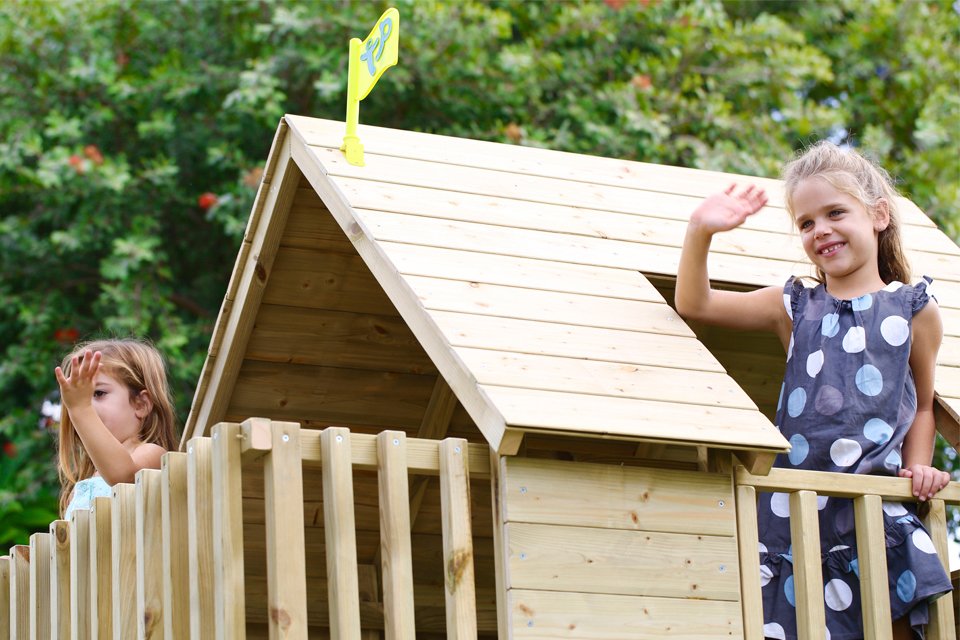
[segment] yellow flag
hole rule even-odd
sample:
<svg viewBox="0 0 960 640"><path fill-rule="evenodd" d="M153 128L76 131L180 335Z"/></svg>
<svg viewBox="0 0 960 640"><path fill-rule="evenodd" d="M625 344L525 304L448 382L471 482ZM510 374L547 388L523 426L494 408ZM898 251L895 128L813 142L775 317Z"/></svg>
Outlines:
<svg viewBox="0 0 960 640"><path fill-rule="evenodd" d="M394 8L389 8L379 19L371 32L362 43L359 52L359 60L353 62L358 70L357 77L357 96L360 101L365 98L387 68L396 65L398 61L398 47L400 31L400 19L399 12Z"/></svg>

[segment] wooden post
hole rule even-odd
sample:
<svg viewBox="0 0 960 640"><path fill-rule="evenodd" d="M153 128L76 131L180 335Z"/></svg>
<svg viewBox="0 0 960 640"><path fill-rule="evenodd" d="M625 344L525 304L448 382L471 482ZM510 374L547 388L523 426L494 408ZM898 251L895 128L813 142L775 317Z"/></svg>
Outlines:
<svg viewBox="0 0 960 640"><path fill-rule="evenodd" d="M790 523L793 554L794 579L798 632L799 637L811 640L825 640L825 616L823 592L824 587L821 568L817 494L812 491L802 490L790 494Z"/></svg>
<svg viewBox="0 0 960 640"><path fill-rule="evenodd" d="M451 640L476 639L477 631L472 534L469 479L467 464L467 441L462 439L449 438L441 441L439 457L441 497L443 552L445 575L445 588L447 637Z"/></svg>
<svg viewBox="0 0 960 640"><path fill-rule="evenodd" d="M10 640L11 607L10 592L11 561L10 556L0 556L0 640Z"/></svg>
<svg viewBox="0 0 960 640"><path fill-rule="evenodd" d="M755 488L751 486L738 486L736 490L737 530L740 570L741 600L745 640L764 640L762 605L757 508L757 501Z"/></svg>
<svg viewBox="0 0 960 640"><path fill-rule="evenodd" d="M113 486L111 511L112 547L112 572L113 635L116 640L129 640L137 636L137 567L136 528L136 506L135 485L126 483L120 483Z"/></svg>
<svg viewBox="0 0 960 640"><path fill-rule="evenodd" d="M75 640L85 640L91 637L90 620L90 613L92 605L90 586L91 567L89 533L89 522L90 510L78 509L72 512L70 523L70 604L71 638Z"/></svg>
<svg viewBox="0 0 960 640"><path fill-rule="evenodd" d="M218 640L242 640L245 636L245 609L242 501L241 427L233 423L221 423L214 426L212 432L213 510L214 570L216 631Z"/></svg>
<svg viewBox="0 0 960 640"><path fill-rule="evenodd" d="M163 617L164 637L168 640L189 638L190 628L189 605L190 601L188 548L186 542L188 538L187 479L187 454L172 451L163 455L161 462L161 520L162 536L161 551L163 562Z"/></svg>
<svg viewBox="0 0 960 640"><path fill-rule="evenodd" d="M139 640L160 640L163 636L163 575L167 570L163 563L162 545L161 486L161 471L156 469L142 469L136 473L135 484L136 575L137 593L136 609L137 617L137 636Z"/></svg>
<svg viewBox="0 0 960 640"><path fill-rule="evenodd" d="M194 640L207 640L215 635L213 588L212 493L212 476L211 447L209 438L196 437L187 443L188 531L189 584L190 602L190 637Z"/></svg>
<svg viewBox="0 0 960 640"><path fill-rule="evenodd" d="M70 540L69 523L64 520L55 520L49 525L50 541L50 611L51 637L59 639L65 639L70 638L70 617L69 613L70 601Z"/></svg>
<svg viewBox="0 0 960 640"><path fill-rule="evenodd" d="M325 542L328 583L328 594L331 637L348 638L358 638L360 634L359 598L351 446L349 430L342 428L332 427L322 430L321 437L322 474Z"/></svg>
<svg viewBox="0 0 960 640"><path fill-rule="evenodd" d="M510 582L510 576L508 552L506 548L506 534L504 516L505 494L506 456L500 456L494 447L489 447L489 458L493 523L493 535L495 574L496 603L498 638L511 638L510 625L511 613L508 606L507 589Z"/></svg>
<svg viewBox="0 0 960 640"><path fill-rule="evenodd" d="M889 594L884 525L881 497L874 495L865 495L854 499L855 524L864 630L865 637L878 640L892 640L892 624Z"/></svg>
<svg viewBox="0 0 960 640"><path fill-rule="evenodd" d="M90 578L89 586L92 603L90 617L91 639L113 640L113 582L112 497L95 497L90 511L89 537Z"/></svg>
<svg viewBox="0 0 960 640"><path fill-rule="evenodd" d="M930 604L930 621L928 625L926 636L927 640L945 640L954 638L956 621L954 615L952 597L958 597L955 593L938 598ZM930 534L938 555L945 570L949 574L949 562L945 505L943 499L933 499L929 501L930 507L924 523Z"/></svg>
<svg viewBox="0 0 960 640"><path fill-rule="evenodd" d="M303 492L299 424L274 421L271 425L271 452L264 458L266 540L269 618L269 638L300 639L306 640L308 636L306 599L305 542L303 511ZM331 611L331 636L344 638L356 636L338 636L334 630Z"/></svg>
<svg viewBox="0 0 960 640"><path fill-rule="evenodd" d="M49 533L33 533L29 539L30 556L29 575L29 603L30 611L29 615L31 640L51 640L50 618L50 538Z"/></svg>
<svg viewBox="0 0 960 640"><path fill-rule="evenodd" d="M30 603L29 599L30 563L30 547L26 545L16 545L11 548L10 591L10 635L13 640L30 640Z"/></svg>
<svg viewBox="0 0 960 640"><path fill-rule="evenodd" d="M385 636L387 640L399 640L415 637L412 555L411 542L406 437L403 431L383 431L377 437L380 527Z"/></svg>

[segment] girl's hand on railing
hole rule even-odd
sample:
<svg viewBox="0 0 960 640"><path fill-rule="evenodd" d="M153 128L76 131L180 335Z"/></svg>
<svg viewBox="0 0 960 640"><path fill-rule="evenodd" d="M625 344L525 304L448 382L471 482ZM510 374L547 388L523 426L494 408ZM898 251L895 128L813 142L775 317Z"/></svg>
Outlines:
<svg viewBox="0 0 960 640"><path fill-rule="evenodd" d="M907 468L902 468L898 474L900 477L913 479L913 494L921 502L931 498L939 491L950 483L951 478L950 474L927 465L915 464Z"/></svg>

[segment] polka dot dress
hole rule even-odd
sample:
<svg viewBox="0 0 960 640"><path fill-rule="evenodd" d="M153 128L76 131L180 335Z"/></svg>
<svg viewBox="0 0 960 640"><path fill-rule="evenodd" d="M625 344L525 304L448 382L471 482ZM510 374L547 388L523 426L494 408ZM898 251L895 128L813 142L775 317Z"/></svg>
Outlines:
<svg viewBox="0 0 960 640"><path fill-rule="evenodd" d="M915 417L917 405L915 385L909 366L911 320L929 300L928 279L912 287L895 281L882 290L849 301L830 297L823 285L807 289L799 279L791 278L784 287L784 305L794 324L787 352L786 371L777 410L777 425L792 447L789 453L778 456L774 466L782 468L896 476L901 464L901 444ZM914 504L883 503L891 606L894 621L906 615L918 632L927 621L927 601L950 590L950 582L935 553L934 544L917 517ZM818 497L827 633L829 640L853 640L863 638L858 564L852 500ZM765 637L784 640L797 638L794 584L789 524L789 495L785 493L760 494L759 508L760 555Z"/></svg>

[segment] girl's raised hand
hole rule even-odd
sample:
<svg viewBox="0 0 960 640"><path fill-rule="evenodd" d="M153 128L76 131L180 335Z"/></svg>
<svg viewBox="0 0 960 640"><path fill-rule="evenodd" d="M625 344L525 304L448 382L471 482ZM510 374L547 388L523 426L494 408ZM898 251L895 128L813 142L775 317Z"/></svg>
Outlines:
<svg viewBox="0 0 960 640"><path fill-rule="evenodd" d="M912 478L913 482L913 493L921 502L931 498L949 483L951 478L950 474L927 465L915 464L907 468L903 468L899 471L898 476L906 478Z"/></svg>
<svg viewBox="0 0 960 640"><path fill-rule="evenodd" d="M81 359L75 356L71 359L71 375L67 378L59 365L55 370L55 375L60 388L62 400L68 411L91 405L95 386L95 377L99 370L102 355L100 351L94 352L85 349Z"/></svg>
<svg viewBox="0 0 960 640"><path fill-rule="evenodd" d="M736 184L731 184L727 189L720 193L716 193L708 197L695 209L690 218L690 224L696 226L709 235L733 229L743 224L747 217L756 213L767 203L767 197L764 190L753 185L749 185L739 193L735 193Z"/></svg>

